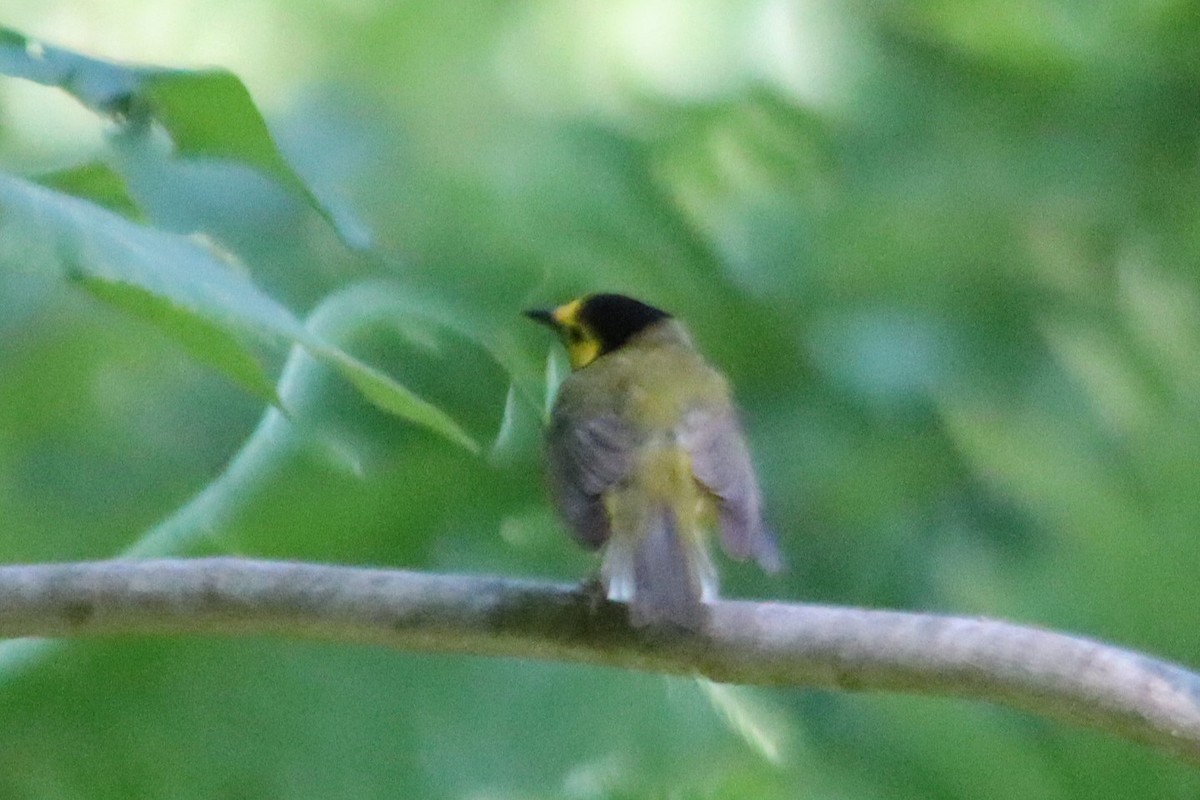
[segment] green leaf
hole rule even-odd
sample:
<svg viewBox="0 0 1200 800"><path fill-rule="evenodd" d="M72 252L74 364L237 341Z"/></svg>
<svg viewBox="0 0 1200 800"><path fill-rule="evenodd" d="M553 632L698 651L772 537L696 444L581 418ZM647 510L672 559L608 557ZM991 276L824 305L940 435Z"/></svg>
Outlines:
<svg viewBox="0 0 1200 800"><path fill-rule="evenodd" d="M138 87L139 97L146 101L154 118L167 132L180 154L193 157L221 158L244 163L271 177L285 188L301 196L333 223L330 213L286 162L274 143L266 124L244 84L232 73L222 70L187 71L186 70L142 70Z"/></svg>
<svg viewBox="0 0 1200 800"><path fill-rule="evenodd" d="M143 216L130 194L123 178L102 162L89 162L80 165L35 176L34 181L42 186L93 202L130 219L142 221Z"/></svg>
<svg viewBox="0 0 1200 800"><path fill-rule="evenodd" d="M382 373L347 354L334 348L318 348L312 351L314 355L332 366L367 399L379 408L389 413L408 419L442 435L473 453L480 452L479 445L459 426L442 411Z"/></svg>
<svg viewBox="0 0 1200 800"><path fill-rule="evenodd" d="M39 42L0 26L0 73L63 89L92 110L117 119L136 129L152 122L160 125L172 141L178 154L186 158L217 158L242 163L277 181L283 187L301 197L331 225L346 244L356 250L370 247L370 238L363 225L340 208L336 213L317 198L305 181L291 168L273 141L265 121L243 83L234 74L222 69L184 70L125 64L89 57Z"/></svg>
<svg viewBox="0 0 1200 800"><path fill-rule="evenodd" d="M62 88L90 109L106 115L119 115L125 113L141 79L142 68L127 67L111 62L82 56L70 51L45 45L10 29L0 27L0 73L37 82L44 85Z"/></svg>
<svg viewBox="0 0 1200 800"><path fill-rule="evenodd" d="M230 331L196 314L173 305L168 299L132 285L80 274L75 277L78 283L96 297L131 315L145 319L170 335L192 355L225 373L245 389L269 403L281 407L274 385L264 370L262 365Z"/></svg>
<svg viewBox="0 0 1200 800"><path fill-rule="evenodd" d="M0 175L0 252L13 268L57 271L57 276L77 279L93 293L158 325L207 361L261 396L265 380L243 341L264 345L298 344L348 379L369 402L386 412L426 427L477 453L478 448L468 435L444 413L385 375L369 367L306 328L287 308L259 290L231 258L200 240L167 233L136 224L92 204L10 176Z"/></svg>

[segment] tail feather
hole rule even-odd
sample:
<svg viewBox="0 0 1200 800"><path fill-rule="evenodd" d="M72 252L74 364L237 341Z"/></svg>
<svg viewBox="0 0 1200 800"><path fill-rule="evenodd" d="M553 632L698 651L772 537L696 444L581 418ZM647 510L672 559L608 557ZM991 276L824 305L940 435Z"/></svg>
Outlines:
<svg viewBox="0 0 1200 800"><path fill-rule="evenodd" d="M611 540L605 555L603 571L610 599L629 601L631 623L637 627L667 625L693 630L701 628L707 618L706 600L712 600L716 592L716 573L701 538L689 539L679 531L675 516L667 509L651 518L640 535L628 543Z"/></svg>
<svg viewBox="0 0 1200 800"><path fill-rule="evenodd" d="M773 574L783 571L785 566L775 533L762 521L757 512L748 514L743 510L726 505L721 508L719 516L723 546L729 555L737 560L754 559L765 572Z"/></svg>

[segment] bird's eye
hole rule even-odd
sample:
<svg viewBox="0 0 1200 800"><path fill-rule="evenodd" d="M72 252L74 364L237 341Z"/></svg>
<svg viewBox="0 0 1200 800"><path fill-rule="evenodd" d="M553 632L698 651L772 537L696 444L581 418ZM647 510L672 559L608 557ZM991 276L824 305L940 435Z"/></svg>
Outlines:
<svg viewBox="0 0 1200 800"><path fill-rule="evenodd" d="M575 328L569 328L567 331L567 337L570 343L577 344L583 341L584 337L582 330Z"/></svg>

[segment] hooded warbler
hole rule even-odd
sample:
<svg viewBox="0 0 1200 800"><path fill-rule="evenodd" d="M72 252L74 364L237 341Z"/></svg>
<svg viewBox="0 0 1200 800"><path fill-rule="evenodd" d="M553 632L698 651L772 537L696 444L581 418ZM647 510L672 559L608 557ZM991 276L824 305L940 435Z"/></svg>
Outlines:
<svg viewBox="0 0 1200 800"><path fill-rule="evenodd" d="M671 625L693 630L701 628L707 618L705 603L716 597L718 577L707 547L707 531L717 525L723 550L735 560L755 559L766 571L778 570L781 558L773 535L762 523L760 490L726 379L698 353L684 325L665 311L620 294L591 294L550 310L527 310L529 317L554 329L565 346L573 370L558 390L546 437L548 483L554 504L578 543L590 549L603 549L600 577L609 600L629 603L631 622L637 626Z"/></svg>

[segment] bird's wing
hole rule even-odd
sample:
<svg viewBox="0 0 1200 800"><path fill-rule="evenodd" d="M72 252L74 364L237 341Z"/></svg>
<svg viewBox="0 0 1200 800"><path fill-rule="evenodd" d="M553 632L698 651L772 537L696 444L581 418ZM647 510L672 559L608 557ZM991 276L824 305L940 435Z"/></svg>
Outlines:
<svg viewBox="0 0 1200 800"><path fill-rule="evenodd" d="M582 545L594 549L600 547L610 536L610 524L602 495L629 473L633 448L633 432L615 413L602 413L578 420L555 415L548 438L549 482L554 502L576 538Z"/></svg>
<svg viewBox="0 0 1200 800"><path fill-rule="evenodd" d="M722 547L731 557L740 560L754 558L764 570L775 571L781 568L781 558L774 535L763 523L761 515L761 497L753 465L739 422L731 408L695 410L685 420L683 440L690 454L694 477L717 498Z"/></svg>

